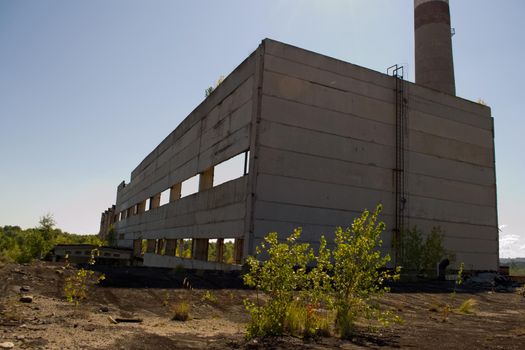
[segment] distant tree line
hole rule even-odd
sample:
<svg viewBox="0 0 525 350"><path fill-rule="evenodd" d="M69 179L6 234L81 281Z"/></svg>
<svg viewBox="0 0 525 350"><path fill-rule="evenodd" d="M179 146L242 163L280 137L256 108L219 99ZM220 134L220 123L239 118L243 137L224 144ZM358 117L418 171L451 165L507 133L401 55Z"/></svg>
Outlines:
<svg viewBox="0 0 525 350"><path fill-rule="evenodd" d="M22 229L18 226L6 226L0 227L0 262L11 262L26 263L30 262L34 259L42 259L51 251L56 244L89 244L102 245L104 242L99 239L97 235L81 235L64 232L60 229L56 227L56 222L51 214L46 214L40 218L38 227L26 229Z"/></svg>

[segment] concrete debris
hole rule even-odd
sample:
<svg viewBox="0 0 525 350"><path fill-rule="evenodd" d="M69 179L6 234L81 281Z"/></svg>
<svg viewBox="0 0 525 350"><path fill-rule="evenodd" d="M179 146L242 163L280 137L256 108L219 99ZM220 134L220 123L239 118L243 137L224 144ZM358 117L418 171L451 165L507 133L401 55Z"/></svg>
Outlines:
<svg viewBox="0 0 525 350"><path fill-rule="evenodd" d="M14 348L14 344L11 342L2 342L4 343L0 343L0 349L10 349Z"/></svg>
<svg viewBox="0 0 525 350"><path fill-rule="evenodd" d="M27 286L24 286L20 287L20 291L23 292L28 292L30 291L30 287L26 285Z"/></svg>

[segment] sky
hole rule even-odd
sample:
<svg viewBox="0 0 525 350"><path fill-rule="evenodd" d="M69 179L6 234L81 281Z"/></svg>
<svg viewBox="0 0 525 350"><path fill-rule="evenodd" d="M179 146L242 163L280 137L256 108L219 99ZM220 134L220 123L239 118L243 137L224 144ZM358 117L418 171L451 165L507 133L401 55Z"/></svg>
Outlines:
<svg viewBox="0 0 525 350"><path fill-rule="evenodd" d="M129 181L130 173L149 152L183 120L204 98L204 90L222 75L227 75L268 37L382 72L395 63L408 67L408 80L414 81L413 28L413 2L409 0L276 0L256 1L236 0L210 1L64 0L0 0L0 225L36 226L40 216L53 213L59 227L66 231L80 233L98 233L101 212L115 202L116 188L122 180ZM501 257L525 256L525 229L521 219L525 173L525 147L523 107L524 102L525 60L525 0L450 0L452 25L455 29L453 44L457 96L476 101L482 99L491 106L495 124L500 252Z"/></svg>

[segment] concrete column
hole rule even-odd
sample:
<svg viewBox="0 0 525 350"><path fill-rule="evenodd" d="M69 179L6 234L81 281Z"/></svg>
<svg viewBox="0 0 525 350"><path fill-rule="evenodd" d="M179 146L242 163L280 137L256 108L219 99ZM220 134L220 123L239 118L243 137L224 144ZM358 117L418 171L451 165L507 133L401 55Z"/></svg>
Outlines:
<svg viewBox="0 0 525 350"><path fill-rule="evenodd" d="M156 240L154 239L148 239L147 242L147 247L146 252L149 253L156 253Z"/></svg>
<svg viewBox="0 0 525 350"><path fill-rule="evenodd" d="M180 183L173 185L170 189L170 195L169 202L172 202L177 200L181 198L181 183Z"/></svg>
<svg viewBox="0 0 525 350"><path fill-rule="evenodd" d="M415 50L415 77L416 83L450 94L455 95L455 83L453 62L451 32L451 26L449 4L449 0L414 0Z"/></svg>
<svg viewBox="0 0 525 350"><path fill-rule="evenodd" d="M214 167L210 167L200 174L199 181L199 191L203 191L209 189L213 187L214 169Z"/></svg>
<svg viewBox="0 0 525 350"><path fill-rule="evenodd" d="M135 239L133 243L133 255L136 257L140 257L142 254L142 239Z"/></svg>
<svg viewBox="0 0 525 350"><path fill-rule="evenodd" d="M240 264L242 263L243 255L243 251L244 239L237 238L234 242L234 263L236 264Z"/></svg>
<svg viewBox="0 0 525 350"><path fill-rule="evenodd" d="M176 239L167 239L166 242L165 255L174 256L176 255L177 241Z"/></svg>
<svg viewBox="0 0 525 350"><path fill-rule="evenodd" d="M150 198L150 210L156 208L160 207L161 193L158 193L151 197Z"/></svg>
<svg viewBox="0 0 525 350"><path fill-rule="evenodd" d="M146 200L143 201L137 204L137 214L140 214L145 212L146 206Z"/></svg>
<svg viewBox="0 0 525 350"><path fill-rule="evenodd" d="M192 259L207 261L208 259L208 239L193 239L193 254Z"/></svg>
<svg viewBox="0 0 525 350"><path fill-rule="evenodd" d="M126 218L128 218L132 216L133 210L132 212L132 207L131 207L127 209L126 212Z"/></svg>
<svg viewBox="0 0 525 350"><path fill-rule="evenodd" d="M224 239L220 238L221 239L217 239L216 248L216 262L222 263L224 260Z"/></svg>

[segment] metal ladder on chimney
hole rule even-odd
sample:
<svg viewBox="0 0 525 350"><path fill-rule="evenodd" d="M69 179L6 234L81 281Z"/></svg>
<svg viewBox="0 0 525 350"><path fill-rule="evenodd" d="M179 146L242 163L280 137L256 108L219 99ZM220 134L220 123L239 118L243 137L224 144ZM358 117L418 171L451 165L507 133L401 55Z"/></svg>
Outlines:
<svg viewBox="0 0 525 350"><path fill-rule="evenodd" d="M406 185L405 162L405 138L407 107L408 99L406 95L406 83L404 79L404 67L396 64L387 69L387 73L390 73L395 78L395 106L396 110L395 127L395 168L393 168L395 192L395 225L393 231L394 235L392 244L395 251L396 265L403 254L402 235L405 229L405 221L407 206Z"/></svg>

